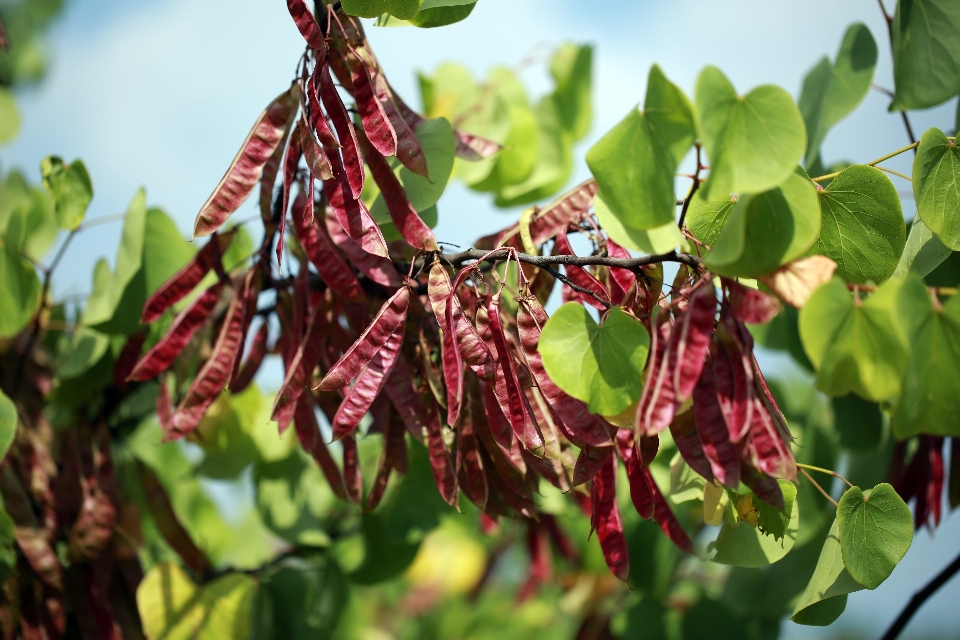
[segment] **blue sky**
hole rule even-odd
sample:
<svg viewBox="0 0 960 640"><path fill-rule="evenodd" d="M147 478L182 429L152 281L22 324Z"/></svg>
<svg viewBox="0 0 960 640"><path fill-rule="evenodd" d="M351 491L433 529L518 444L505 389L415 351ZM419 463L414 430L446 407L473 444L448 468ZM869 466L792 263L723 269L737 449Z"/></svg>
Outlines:
<svg viewBox="0 0 960 640"><path fill-rule="evenodd" d="M84 160L94 181L95 195L88 217L121 213L138 187L146 186L150 204L165 207L186 234L196 213L222 175L258 113L292 78L303 43L280 0L156 0L152 1L72 0L51 36L52 67L41 87L20 94L24 125L18 140L0 150L3 170L18 165L37 182L39 161L50 153ZM865 21L879 43L880 59L875 82L888 87L893 83L885 25L874 0L784 2L780 0L676 0L672 2L585 2L574 0L481 0L472 17L460 24L437 30L368 28L368 34L392 84L414 105L419 104L415 71L432 71L442 60L459 60L479 75L494 64L514 64L532 51L566 40L595 44L594 126L588 139L577 148L577 168L570 184L587 175L581 156L590 145L642 99L649 67L655 62L690 94L699 70L707 64L719 65L742 93L763 82L779 84L796 96L805 73L824 53L833 57L848 23ZM933 539L923 532L893 578L876 591L853 594L839 625L877 636L915 590L952 558L960 547L960 516L948 517ZM887 98L873 91L855 113L828 136L823 150L827 162L844 158L864 163L908 143L899 118L886 112ZM485 197L455 185L441 199L438 239L468 246L475 237L515 220L518 212L496 211ZM54 290L61 294L89 292L93 262L104 253L113 262L120 225L103 225L78 237L57 273ZM911 631L959 629L960 579L956 579L927 604ZM953 127L954 102L911 116L917 135L930 126ZM549 87L546 68L535 65L522 74L534 94ZM817 637L820 633L785 623L785 638ZM907 153L889 165L909 174L911 158ZM254 214L253 199L236 214L240 219ZM905 214L913 216L912 199L904 200ZM897 188L909 191L909 183L900 181Z"/></svg>

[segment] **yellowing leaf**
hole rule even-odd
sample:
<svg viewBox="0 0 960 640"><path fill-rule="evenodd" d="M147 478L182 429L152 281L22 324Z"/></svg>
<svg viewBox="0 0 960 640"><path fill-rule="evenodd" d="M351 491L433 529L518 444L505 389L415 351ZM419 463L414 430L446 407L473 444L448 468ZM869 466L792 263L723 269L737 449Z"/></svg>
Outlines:
<svg viewBox="0 0 960 640"><path fill-rule="evenodd" d="M833 260L825 256L815 255L788 263L770 274L757 278L775 293L785 302L796 308L804 307L813 291L825 283L830 281L837 266Z"/></svg>

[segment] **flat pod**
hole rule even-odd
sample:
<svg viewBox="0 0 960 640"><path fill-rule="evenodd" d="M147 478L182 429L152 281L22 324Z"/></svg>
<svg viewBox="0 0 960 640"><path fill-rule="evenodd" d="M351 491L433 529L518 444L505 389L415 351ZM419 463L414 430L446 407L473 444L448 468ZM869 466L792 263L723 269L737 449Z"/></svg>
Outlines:
<svg viewBox="0 0 960 640"><path fill-rule="evenodd" d="M332 423L333 439L337 440L346 435L353 433L383 388L396 361L403 338L403 328L401 325L374 355L345 396L339 407Z"/></svg>
<svg viewBox="0 0 960 640"><path fill-rule="evenodd" d="M612 573L622 581L626 582L630 572L630 565L625 536L617 502L616 492L617 456L609 455L593 480L592 493L593 510L592 525L596 529L605 560Z"/></svg>
<svg viewBox="0 0 960 640"><path fill-rule="evenodd" d="M259 179L262 171L285 135L298 107L298 91L295 84L291 89L277 97L259 117L224 176L196 217L194 229L194 236L209 235L218 229L249 195Z"/></svg>

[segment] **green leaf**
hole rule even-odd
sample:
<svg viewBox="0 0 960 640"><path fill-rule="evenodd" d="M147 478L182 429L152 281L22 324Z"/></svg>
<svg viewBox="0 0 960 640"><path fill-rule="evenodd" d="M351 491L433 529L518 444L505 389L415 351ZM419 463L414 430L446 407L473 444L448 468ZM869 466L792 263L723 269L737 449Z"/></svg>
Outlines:
<svg viewBox="0 0 960 640"><path fill-rule="evenodd" d="M821 213L821 226L819 239L810 252L828 256L837 263L837 274L849 283L883 282L894 273L906 243L906 230L898 193L890 179L881 170L864 165L855 165L840 172L824 191L818 191Z"/></svg>
<svg viewBox="0 0 960 640"><path fill-rule="evenodd" d="M738 640L752 636L745 620L734 616L727 606L721 602L703 596L699 601L684 613L682 621L682 632L680 636L681 640L702 640L706 638L713 640ZM646 634L629 637L648 638Z"/></svg>
<svg viewBox="0 0 960 640"><path fill-rule="evenodd" d="M521 183L531 175L538 159L540 140L540 127L534 111L525 105L513 104L508 107L508 114L511 124L510 131L503 143L503 148L497 155L492 170L484 181L470 185L475 189L481 191L499 191L505 187Z"/></svg>
<svg viewBox="0 0 960 640"><path fill-rule="evenodd" d="M409 19L415 17L421 9L422 0L386 0L384 8L386 12L395 16L401 19Z"/></svg>
<svg viewBox="0 0 960 640"><path fill-rule="evenodd" d="M445 189L453 168L455 149L455 142L451 125L446 118L435 118L423 122L417 129L416 134L427 161L430 179L415 174L398 163L394 171L405 190L410 202L418 212L425 211L436 204ZM387 221L391 219L382 195L379 195L371 208L371 213L375 219Z"/></svg>
<svg viewBox="0 0 960 640"><path fill-rule="evenodd" d="M259 575L261 580L256 607L256 633L254 637L258 640L326 640L332 638L349 598L349 584L334 559L326 555L312 554L308 558L290 557Z"/></svg>
<svg viewBox="0 0 960 640"><path fill-rule="evenodd" d="M61 229L74 230L82 223L87 209L93 197L93 187L85 166L81 160L76 160L66 166L58 156L48 156L41 163L42 183L53 200L57 222Z"/></svg>
<svg viewBox="0 0 960 640"><path fill-rule="evenodd" d="M542 98L535 111L539 128L539 154L534 169L528 178L519 184L504 187L498 194L494 204L499 207L511 207L549 198L565 185L572 170L572 154L569 136L562 127L555 96L549 95Z"/></svg>
<svg viewBox="0 0 960 640"><path fill-rule="evenodd" d="M784 494L785 503L790 514L789 521L777 511L754 496L754 504L760 513L765 534L760 528L760 521L756 529L743 521L735 523L731 517L726 516L717 539L709 544L707 550L717 552L709 559L716 563L751 568L766 566L775 563L792 550L796 541L800 520L799 504L795 501L797 488L791 483L786 481L778 481Z"/></svg>
<svg viewBox="0 0 960 640"><path fill-rule="evenodd" d="M678 247L686 245L686 240L676 223L672 221L656 228L645 230L638 230L624 226L608 207L599 194L594 199L594 209L601 226L614 241L625 248L653 255L664 254Z"/></svg>
<svg viewBox="0 0 960 640"><path fill-rule="evenodd" d="M587 152L586 161L599 185L599 192L612 212L625 227L641 230L659 227L675 220L676 198L674 191L674 172L697 135L692 107L683 92L668 80L656 64L650 71L643 113L634 109Z"/></svg>
<svg viewBox="0 0 960 640"><path fill-rule="evenodd" d="M20 114L13 94L7 87L0 87L0 145L8 143L18 135L20 129L21 121Z"/></svg>
<svg viewBox="0 0 960 640"><path fill-rule="evenodd" d="M892 30L894 57L895 98L889 109L921 109L937 105L960 93L960 40L956 37L960 29L960 6L952 0L901 0L897 5Z"/></svg>
<svg viewBox="0 0 960 640"><path fill-rule="evenodd" d="M669 497L676 504L690 501L703 499L706 480L692 469L684 460L682 456L678 451L671 460L669 467L670 473Z"/></svg>
<svg viewBox="0 0 960 640"><path fill-rule="evenodd" d="M857 486L849 488L840 499L837 514L841 551L845 568L853 579L868 589L876 589L891 573L910 547L913 537L913 519L910 509L889 483L882 483L865 493Z"/></svg>
<svg viewBox="0 0 960 640"><path fill-rule="evenodd" d="M252 385L242 393L237 395L221 393L210 407L198 426L194 436L205 454L203 459L196 468L197 474L216 479L234 479L248 466L259 458L256 444L251 435L257 426L255 420L269 421L269 416L264 414L263 398L258 389Z"/></svg>
<svg viewBox="0 0 960 640"><path fill-rule="evenodd" d="M0 391L0 461L4 458L12 443L15 437L18 423L18 415L16 407L13 402L7 395Z"/></svg>
<svg viewBox="0 0 960 640"><path fill-rule="evenodd" d="M900 392L900 382L907 363L907 341L897 319L901 282L890 281L880 286L874 294L864 300L857 301L840 278L835 278L816 290L800 313L799 328L805 350L817 371L817 388L830 395L841 396L853 392L867 400L884 401Z"/></svg>
<svg viewBox="0 0 960 640"><path fill-rule="evenodd" d="M456 4L451 0L445 0L449 4L428 8L431 0L426 0L419 13L409 21L412 25L423 28L432 28L446 26L466 19L476 6L476 2L461 4Z"/></svg>
<svg viewBox="0 0 960 640"><path fill-rule="evenodd" d="M615 416L639 399L642 387L642 375L650 343L649 335L642 324L617 307L609 309L602 324L598 325L581 304L565 303L551 317L542 332L540 347L545 369L553 381L568 394L587 403L590 413Z"/></svg>
<svg viewBox="0 0 960 640"><path fill-rule="evenodd" d="M922 135L913 166L913 189L919 216L930 230L938 236L944 244L954 250L960 250L960 186L960 150L957 149L954 141L948 140L944 133L938 129L932 127Z"/></svg>
<svg viewBox="0 0 960 640"><path fill-rule="evenodd" d="M740 197L729 214L712 250L706 258L706 264L715 272L729 276L752 278L772 272L780 266L801 257L815 241L820 231L820 213L816 190L811 182L791 172L780 186L764 193Z"/></svg>
<svg viewBox="0 0 960 640"><path fill-rule="evenodd" d="M737 94L733 86L720 70L711 66L701 72L696 89L696 102L700 117L700 129L705 149L709 157L710 175L702 190L704 200L725 198L732 193L744 194L765 192L781 184L791 173L806 147L805 129L800 111L788 93L779 87L768 85L758 87L742 97Z"/></svg>
<svg viewBox="0 0 960 640"><path fill-rule="evenodd" d="M698 240L706 245L711 247L715 244L726 221L734 206L736 201L731 199L718 201L699 201L689 207L685 220L685 225Z"/></svg>
<svg viewBox="0 0 960 640"><path fill-rule="evenodd" d="M341 5L344 11L348 14L363 17L371 18L376 17L385 12L389 0L343 0Z"/></svg>
<svg viewBox="0 0 960 640"><path fill-rule="evenodd" d="M815 626L827 626L836 620L845 609L847 594L858 591L864 588L850 576L845 567L842 556L838 522L834 521L827 538L823 545L814 573L794 609L791 620L799 624Z"/></svg>
<svg viewBox="0 0 960 640"><path fill-rule="evenodd" d="M23 252L33 260L40 260L49 249L57 238L58 228L51 199L43 190L30 187L19 172L13 170L8 176L0 192L0 232L4 237L4 242Z"/></svg>
<svg viewBox="0 0 960 640"><path fill-rule="evenodd" d="M865 401L854 393L846 396L836 397L831 400L835 418L834 422L841 446L856 451L874 451L882 444L884 438L883 417L878 403Z"/></svg>
<svg viewBox="0 0 960 640"><path fill-rule="evenodd" d="M580 140L588 133L592 119L591 92L593 47L589 45L578 46L572 43L562 43L555 52L550 63L550 70L556 84L554 94L560 122L562 127L569 135L572 141Z"/></svg>
<svg viewBox="0 0 960 640"><path fill-rule="evenodd" d="M66 349L63 353L57 373L58 379L65 380L81 376L98 363L110 347L110 337L98 331L82 326L74 335Z"/></svg>
<svg viewBox="0 0 960 640"><path fill-rule="evenodd" d="M8 242L0 250L0 309L4 309L0 316L0 339L13 337L26 327L30 321L40 301L41 285L33 265L20 255L15 244Z"/></svg>
<svg viewBox="0 0 960 640"><path fill-rule="evenodd" d="M898 280L906 278L909 273L915 273L921 277L925 277L932 272L953 253L923 222L918 216L914 220L898 265L891 277Z"/></svg>
<svg viewBox="0 0 960 640"><path fill-rule="evenodd" d="M825 57L805 77L799 105L806 126L808 141L804 164L811 166L817 161L821 144L829 130L858 106L869 90L873 77L877 59L877 45L867 26L860 22L848 26L834 64Z"/></svg>
<svg viewBox="0 0 960 640"><path fill-rule="evenodd" d="M960 437L960 428L956 418L960 409L960 296L954 296L941 306L934 307L925 289L920 286L909 309L915 316L907 321L912 329L907 334L910 338L911 350L901 393L894 412L892 423L894 435L901 441L920 434Z"/></svg>
<svg viewBox="0 0 960 640"><path fill-rule="evenodd" d="M254 467L253 480L256 490L256 505L263 521L273 532L294 544L323 547L331 544L322 520L330 509L334 500L332 492L315 463L298 449L284 459L272 462L260 461Z"/></svg>
<svg viewBox="0 0 960 640"><path fill-rule="evenodd" d="M150 638L206 640L246 640L250 635L252 603L257 589L255 579L242 573L230 573L202 586L197 586L185 572L173 563L162 563L151 567L136 590L136 599L145 635Z"/></svg>
<svg viewBox="0 0 960 640"><path fill-rule="evenodd" d="M92 295L82 317L82 323L91 326L108 323L114 316L128 287L140 271L142 264L146 216L146 193L141 189L135 196L128 207L124 221L120 247L117 256L116 267L106 287L100 295ZM142 307L141 301L141 309L136 311L138 321ZM98 293L96 285L93 292Z"/></svg>

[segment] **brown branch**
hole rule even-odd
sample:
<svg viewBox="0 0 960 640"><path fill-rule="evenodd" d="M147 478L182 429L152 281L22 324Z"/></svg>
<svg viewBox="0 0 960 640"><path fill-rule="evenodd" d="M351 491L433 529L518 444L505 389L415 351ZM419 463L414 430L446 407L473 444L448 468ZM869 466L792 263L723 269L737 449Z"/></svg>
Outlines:
<svg viewBox="0 0 960 640"><path fill-rule="evenodd" d="M894 18L886 9L883 0L878 0L879 6L887 26L892 56L895 56L894 43L894 37L893 26ZM901 109L899 111L910 141L912 145L917 141L907 114L905 110ZM914 148L914 155L918 152ZM890 94L892 99L893 94Z"/></svg>
<svg viewBox="0 0 960 640"><path fill-rule="evenodd" d="M697 256L673 251L665 254L644 256L639 258L615 258L603 255L580 256L568 255L553 255L541 256L514 252L511 248L506 247L491 251L476 249L471 249L449 254L433 254L457 268L470 261L480 261L494 263L505 261L509 256L521 262L545 269L558 265L586 266L597 265L627 269L636 273L644 266L666 262L676 262L700 269L703 261Z"/></svg>
<svg viewBox="0 0 960 640"><path fill-rule="evenodd" d="M694 182L689 192L682 203L682 207L678 225L681 230L683 229L685 218L693 197L699 188L700 182L699 176L701 169L704 168L701 162L701 147L700 143L695 143L696 153L696 167L695 172L692 177Z"/></svg>
<svg viewBox="0 0 960 640"><path fill-rule="evenodd" d="M941 587L960 571L960 556L958 556L922 589L914 594L909 602L884 635L881 640L893 640L897 638L915 614L928 599Z"/></svg>

